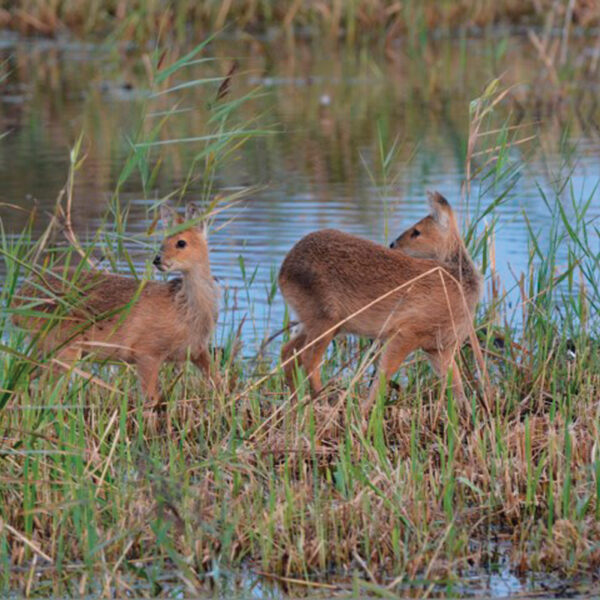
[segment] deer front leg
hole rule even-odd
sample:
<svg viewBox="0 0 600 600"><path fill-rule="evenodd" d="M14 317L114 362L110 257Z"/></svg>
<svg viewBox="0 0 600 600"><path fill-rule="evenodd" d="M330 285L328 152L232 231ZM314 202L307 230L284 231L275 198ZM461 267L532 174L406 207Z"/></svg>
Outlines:
<svg viewBox="0 0 600 600"><path fill-rule="evenodd" d="M147 400L153 407L158 408L163 399L158 384L159 369L162 363L162 359L149 356L143 356L136 359L136 365L139 379L143 393Z"/></svg>

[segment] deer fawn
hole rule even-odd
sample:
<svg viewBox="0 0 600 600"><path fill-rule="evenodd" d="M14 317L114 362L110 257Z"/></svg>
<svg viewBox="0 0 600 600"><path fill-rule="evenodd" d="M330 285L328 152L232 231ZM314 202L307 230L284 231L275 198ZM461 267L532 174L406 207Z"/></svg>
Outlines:
<svg viewBox="0 0 600 600"><path fill-rule="evenodd" d="M219 291L211 274L206 229L202 223L166 237L153 263L160 271L180 271L183 277L166 282L150 281L142 282L133 278L97 271L68 269L45 272L26 282L20 291L19 305L27 304L39 314L32 317L15 314L15 323L39 335L39 345L43 353L53 353L57 361L73 362L82 355L92 353L97 360L116 359L135 364L144 394L153 403L159 402L158 373L162 362L183 362L188 356L208 377L210 361L208 345L217 320ZM172 208L162 205L161 218L166 227L179 226L184 222ZM186 210L186 220L199 219L197 209L189 203ZM42 312L57 314L57 309L63 310L56 320L45 318Z"/></svg>
<svg viewBox="0 0 600 600"><path fill-rule="evenodd" d="M282 348L282 361L288 386L294 391L294 356L307 373L313 394L318 395L322 388L320 373L321 359L330 341L339 333L349 333L380 340L383 344L377 379L372 385L368 403L363 407L366 414L377 397L382 378L387 382L409 353L421 348L425 351L433 368L440 377L446 377L448 367L452 366L454 394L462 398L464 394L460 373L454 359L454 353L468 335L482 288L482 278L471 260L460 234L455 216L448 202L438 193L429 194L430 214L408 229L387 248L372 242L335 230L327 229L308 234L293 247L284 260L279 273L279 286L286 301L298 316L301 324L300 332Z"/></svg>

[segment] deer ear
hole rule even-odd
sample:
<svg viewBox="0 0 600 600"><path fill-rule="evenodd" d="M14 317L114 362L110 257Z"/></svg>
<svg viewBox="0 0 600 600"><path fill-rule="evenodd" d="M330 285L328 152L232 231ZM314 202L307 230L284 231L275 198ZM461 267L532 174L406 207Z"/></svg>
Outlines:
<svg viewBox="0 0 600 600"><path fill-rule="evenodd" d="M186 206L185 218L187 220L185 221L197 219L202 215L200 211L196 204L189 202Z"/></svg>
<svg viewBox="0 0 600 600"><path fill-rule="evenodd" d="M174 208L165 202L160 205L160 218L162 222L164 228L167 229L171 227L179 221L177 213Z"/></svg>
<svg viewBox="0 0 600 600"><path fill-rule="evenodd" d="M437 192L428 192L428 201L431 211L431 215L436 223L445 229L450 225L452 210L449 203L442 195Z"/></svg>
<svg viewBox="0 0 600 600"><path fill-rule="evenodd" d="M194 226L202 235L206 236L207 232L207 225L205 221L200 219L202 216L202 212L196 204L189 202L186 207L185 220L188 221L194 220L196 222Z"/></svg>

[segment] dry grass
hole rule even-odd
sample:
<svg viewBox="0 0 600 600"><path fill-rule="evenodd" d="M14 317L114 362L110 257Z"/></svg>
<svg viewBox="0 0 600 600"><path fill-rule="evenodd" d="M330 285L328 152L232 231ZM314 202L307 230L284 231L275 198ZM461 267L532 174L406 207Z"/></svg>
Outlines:
<svg viewBox="0 0 600 600"><path fill-rule="evenodd" d="M594 572L600 564L598 484L598 405L600 382L597 352L589 352L572 364L565 360L563 349L495 380L494 416L488 417L475 400L469 414L459 414L453 402L437 389L432 374L411 370L408 385L389 405L376 407L366 438L358 414L367 383L362 381L341 407L325 399L288 402L279 374L256 387L247 366L236 361L232 371L242 373L224 394L212 391L187 369L170 396L165 418L158 423L143 411L133 375L121 369L109 376L107 366L99 374L124 393L110 393L80 377L20 382L2 410L2 521L0 548L4 588L61 594L87 577L83 590L99 584L118 593L149 579L183 580L189 590L200 590L217 565L225 572L246 568L285 577L326 579L343 587L354 571L382 586L398 576L404 584L423 576L428 583L455 577L461 568L483 564L490 537L511 540L514 563L534 569L559 569L565 573ZM498 368L511 369L504 357L497 360ZM533 351L528 340L519 339L520 346ZM166 385L174 376L164 373Z"/></svg>
<svg viewBox="0 0 600 600"><path fill-rule="evenodd" d="M165 0L112 0L108 2L93 0L74 2L63 0L48 2L41 0L21 0L0 3L0 25L28 34L56 35L68 29L76 34L101 36L114 33L123 39L142 41L155 38L158 31L178 39L200 39L208 32L226 27L250 32L265 31L274 25L287 35L310 28L334 39L341 37L352 43L364 36L379 35L384 31L388 38L407 33L411 35L440 27L449 28L479 27L501 23L510 24L541 25L546 22L548 14L553 13L561 25L566 19L584 27L597 25L600 19L600 10L597 3L584 0L557 3L552 0L501 1L435 0L400 2L392 0L364 0L319 2L291 0L258 2L251 0L217 2L213 0L198 2L182 0L175 3Z"/></svg>

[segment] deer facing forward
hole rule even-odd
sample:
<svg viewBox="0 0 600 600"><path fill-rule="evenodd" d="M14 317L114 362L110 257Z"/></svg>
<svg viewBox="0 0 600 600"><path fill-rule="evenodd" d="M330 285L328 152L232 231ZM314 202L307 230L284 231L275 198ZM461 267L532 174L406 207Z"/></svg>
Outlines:
<svg viewBox="0 0 600 600"><path fill-rule="evenodd" d="M153 263L160 271L179 271L182 277L167 282L145 281L95 270L73 269L47 271L29 279L19 291L17 303L34 311L35 316L15 314L14 319L18 325L37 335L37 342L43 354L52 354L59 363L72 362L89 353L98 361L114 359L131 363L136 366L142 390L149 401L155 403L161 399L158 384L159 367L165 362L181 363L189 357L208 378L210 365L209 342L217 321L219 290L211 274L206 229L202 223L195 225L166 237ZM199 219L196 207L188 203L185 221L166 205L161 206L161 218L167 227L180 227L186 221Z"/></svg>
<svg viewBox="0 0 600 600"><path fill-rule="evenodd" d="M445 377L451 365L454 394L464 397L461 377L454 358L455 353L468 335L482 288L482 278L471 260L460 234L455 216L448 202L438 193L428 195L431 213L399 236L389 248L355 236L331 229L316 231L304 237L290 250L281 267L278 280L283 297L300 319L300 331L282 348L282 361L288 385L294 390L295 361L306 370L313 395L318 395L322 389L320 366L323 355L332 338L341 333L355 334L381 341L383 348L378 369L378 377L372 386L368 402L362 409L367 412L378 394L381 381L387 381L410 353L418 349L424 350L435 372L441 377Z"/></svg>

